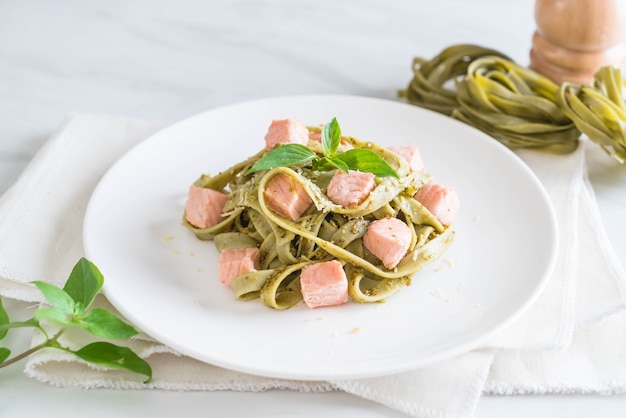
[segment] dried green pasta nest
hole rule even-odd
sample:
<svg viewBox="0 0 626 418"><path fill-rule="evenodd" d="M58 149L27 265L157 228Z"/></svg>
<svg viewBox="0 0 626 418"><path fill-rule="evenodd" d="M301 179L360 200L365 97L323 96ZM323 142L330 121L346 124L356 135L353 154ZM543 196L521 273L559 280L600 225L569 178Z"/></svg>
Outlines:
<svg viewBox="0 0 626 418"><path fill-rule="evenodd" d="M566 114L573 122L579 130L600 146L610 155L623 164L626 159L626 108L623 97L624 81L620 70L613 67L604 67L597 72L592 85L586 86L580 86L569 83L564 83L559 90L558 101Z"/></svg>
<svg viewBox="0 0 626 418"><path fill-rule="evenodd" d="M466 75L470 63L481 57L488 56L508 57L495 50L473 45L455 45L445 49L431 60L417 57L413 62L414 76L407 89L399 92L400 96L405 98L409 102L450 116L459 105L456 91L448 86L460 77Z"/></svg>
<svg viewBox="0 0 626 418"><path fill-rule="evenodd" d="M459 107L453 111L452 116L477 128L499 140L510 148L537 148L558 153L568 153L576 149L580 132L560 107L557 101L558 86L547 78L531 70L519 66L511 61L497 57L489 56L477 59L469 65L466 77L457 84Z"/></svg>
<svg viewBox="0 0 626 418"><path fill-rule="evenodd" d="M400 92L400 96L406 98L408 102L446 114L462 121L488 134L511 148L534 148L559 153L569 153L577 147L580 131L560 106L557 100L559 86L541 74L518 65L504 55L493 50L471 45L459 45L446 49L431 61L415 60L420 65L414 65L414 77L406 91ZM453 82L454 89L445 87L447 82Z"/></svg>
<svg viewBox="0 0 626 418"><path fill-rule="evenodd" d="M517 64L500 52L474 45L455 45L445 49L431 60L416 57L413 64L414 75L406 90L399 91L399 95L410 103L454 117L490 135L510 148L529 148L558 153L567 153L576 149L581 134L585 135L622 164L626 161L626 108L622 91L626 86L620 69L609 66L599 69L591 85L578 85L571 83L556 84L543 75Z"/></svg>

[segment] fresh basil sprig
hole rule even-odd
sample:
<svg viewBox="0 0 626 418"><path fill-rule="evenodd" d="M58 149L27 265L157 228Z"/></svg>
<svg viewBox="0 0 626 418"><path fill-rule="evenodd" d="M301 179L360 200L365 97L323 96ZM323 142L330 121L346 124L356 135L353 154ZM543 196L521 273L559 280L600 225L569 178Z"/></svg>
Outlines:
<svg viewBox="0 0 626 418"><path fill-rule="evenodd" d="M36 309L31 320L19 322L11 322L0 298L0 341L6 336L10 328L33 327L39 329L46 338L43 342L10 359L11 351L5 347L0 347L0 368L10 365L41 349L49 347L69 352L88 362L109 368L134 372L146 376L145 384L152 379L152 370L149 364L129 348L106 342L93 342L77 350L62 346L58 339L68 328L79 327L90 334L109 339L126 339L138 334L137 330L107 310L99 308L89 309L104 283L103 276L96 266L85 258L81 258L75 266L62 289L46 282L38 281L33 282L51 306ZM43 320L57 326L59 330L52 336L48 335L39 322Z"/></svg>
<svg viewBox="0 0 626 418"><path fill-rule="evenodd" d="M355 170L372 173L378 177L391 177L398 178L397 174L385 160L372 150L357 148L341 153L337 153L341 140L341 129L335 117L322 127L322 143L323 157L318 157L316 153L304 145L298 144L288 144L280 145L270 151L255 163L245 174L250 174L257 171L266 170L278 167L285 167L298 165L311 161L313 169L324 171L339 169L346 173L350 170Z"/></svg>

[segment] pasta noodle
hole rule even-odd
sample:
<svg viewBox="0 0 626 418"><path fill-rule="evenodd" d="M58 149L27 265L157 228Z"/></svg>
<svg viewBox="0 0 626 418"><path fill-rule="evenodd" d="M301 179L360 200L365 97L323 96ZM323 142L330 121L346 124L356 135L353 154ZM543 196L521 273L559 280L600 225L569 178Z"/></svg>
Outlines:
<svg viewBox="0 0 626 418"><path fill-rule="evenodd" d="M527 148L561 154L570 153L576 149L582 133L597 144L609 155L621 163L626 162L626 106L624 102L623 91L626 84L619 67L607 66L598 70L592 83L586 85L564 82L559 85L536 71L519 65L498 51L474 45L461 44L447 47L432 59L415 58L413 62L413 77L405 90L398 91L398 95L409 103L436 111L459 120L484 132L512 149Z"/></svg>
<svg viewBox="0 0 626 418"><path fill-rule="evenodd" d="M206 228L197 228L183 216L183 222L200 240L214 240L217 250L255 247L260 250L259 269L238 276L230 283L235 299L240 300L260 299L263 304L274 309L287 309L302 300L300 285L300 272L306 266L324 261L339 260L344 267L348 280L348 292L352 300L358 302L379 302L409 285L414 274L427 264L440 257L453 241L454 231L451 226L445 226L419 202L412 198L420 188L431 180L431 176L420 172L412 172L407 162L397 154L383 147L343 135L342 141L353 147L374 150L398 173L398 178L389 177L377 178L375 187L361 204L349 208L333 203L324 192L334 172L313 170L310 164L287 167L279 167L247 174L251 166L267 153L266 149L214 176L202 174L193 185L227 193L229 197L223 209L223 220L216 225ZM395 268L389 269L364 247L362 239L371 221L388 217L398 218L408 226L411 232L411 241L407 254ZM289 176L305 190L314 203L298 220L293 221L274 212L268 205L265 195L268 183L277 175ZM320 155L319 142L309 141L309 146ZM307 128L318 133L320 128Z"/></svg>
<svg viewBox="0 0 626 418"><path fill-rule="evenodd" d="M558 94L558 100L566 115L570 117L579 130L600 146L605 152L621 163L626 162L626 106L624 102L623 90L626 85L620 69L608 66L600 69L595 75L593 85L580 86L569 83L563 83Z"/></svg>
<svg viewBox="0 0 626 418"><path fill-rule="evenodd" d="M557 101L559 86L539 73L519 65L498 51L473 45L455 45L445 49L431 60L416 58L413 65L414 76L406 90L398 93L410 103L433 110L460 120L490 135L510 148L532 148L557 153L569 153L576 149L580 132L565 114Z"/></svg>

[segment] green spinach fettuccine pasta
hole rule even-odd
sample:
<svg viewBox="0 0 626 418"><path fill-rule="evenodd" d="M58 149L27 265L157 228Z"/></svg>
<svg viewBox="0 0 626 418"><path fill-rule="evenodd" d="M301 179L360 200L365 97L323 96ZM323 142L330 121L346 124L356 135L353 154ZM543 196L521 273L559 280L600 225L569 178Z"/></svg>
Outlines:
<svg viewBox="0 0 626 418"><path fill-rule="evenodd" d="M581 133L602 147L607 153L622 163L626 160L626 109L622 92L625 86L620 69L612 67L601 68L596 75L593 84L582 86L569 83L558 85L538 72L517 64L500 52L474 45L456 45L445 49L431 60L416 58L413 65L414 76L406 89L399 92L400 97L404 98L410 103L451 116L479 129L511 148L529 148L556 153L569 153L576 149Z"/></svg>
<svg viewBox="0 0 626 418"><path fill-rule="evenodd" d="M447 114L479 129L502 142L510 148L538 148L554 152L566 153L575 150L580 132L559 106L557 99L558 86L547 78L531 70L519 66L502 54L493 50L471 45L460 45L448 48L430 62L420 61L420 65L414 67L414 77L406 91L399 93L411 103ZM431 90L434 94L428 95L420 94L417 89L425 76L437 84ZM446 74L446 77L433 78L433 74ZM438 105L445 99L447 104L442 107ZM453 86L443 85L452 82Z"/></svg>
<svg viewBox="0 0 626 418"><path fill-rule="evenodd" d="M496 57L483 57L471 63L468 68L467 77L457 84L459 106L451 115L489 134L511 148L538 148L559 153L569 153L577 147L580 132L559 106L556 99L559 87L545 77L531 70L520 67L510 61Z"/></svg>
<svg viewBox="0 0 626 418"><path fill-rule="evenodd" d="M196 228L183 215L183 223L201 240L214 240L217 250L258 247L260 268L235 277L230 284L235 298L239 300L260 299L264 305L277 309L291 308L302 299L299 280L302 269L309 265L332 260L340 261L347 275L349 298L357 302L379 302L410 284L412 277L418 270L439 257L453 241L454 231L451 226L445 226L428 210L413 197L418 190L431 179L430 175L412 171L406 161L396 153L372 143L342 136L342 142L356 149L372 150L384 159L397 173L397 177L376 178L375 187L363 202L352 207L344 207L332 202L324 192L334 172L314 170L310 164L274 168L247 174L251 167L267 153L266 149L214 176L202 175L193 185L226 193L228 197L223 209L223 221L207 228ZM411 241L407 254L397 266L391 269L386 267L363 246L363 237L369 224L377 219L389 217L400 219L410 227ZM269 183L275 176L289 176L304 189L314 204L295 221L275 213L269 206L264 194ZM313 133L319 128L308 128Z"/></svg>
<svg viewBox="0 0 626 418"><path fill-rule="evenodd" d="M564 83L559 91L558 100L567 116L574 122L578 129L599 145L609 154L622 163L626 160L626 107L624 103L623 92L625 83L620 70L612 67L604 67L596 74L592 86L580 86L570 83Z"/></svg>
<svg viewBox="0 0 626 418"><path fill-rule="evenodd" d="M459 106L456 89L448 84L455 82L458 78L467 74L468 66L476 59L486 56L508 57L495 50L472 45L455 45L445 49L431 60L418 57L414 59L413 64L414 76L407 89L398 93L412 103L450 116Z"/></svg>

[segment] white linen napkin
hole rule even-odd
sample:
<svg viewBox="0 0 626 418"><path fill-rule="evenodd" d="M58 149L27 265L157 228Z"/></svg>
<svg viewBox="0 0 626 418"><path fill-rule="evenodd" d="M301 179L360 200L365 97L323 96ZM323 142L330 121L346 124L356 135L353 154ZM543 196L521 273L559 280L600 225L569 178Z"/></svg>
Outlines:
<svg viewBox="0 0 626 418"><path fill-rule="evenodd" d="M533 307L523 317L492 340L489 345L493 347L533 350L537 349L562 351L570 345L575 326L596 321L612 313L626 309L625 293L626 278L622 267L607 238L594 195L586 173L585 156L590 150L599 151L599 147L584 139L575 153L565 156L560 156L528 150L515 151L540 179L552 201L559 224L559 252L556 265L550 281ZM529 212L529 219L534 215Z"/></svg>
<svg viewBox="0 0 626 418"><path fill-rule="evenodd" d="M619 385L617 372L626 367L626 361L612 369L619 348L626 353L626 339L609 339L615 326L624 326L625 316L613 314L624 309L625 274L607 239L584 168L586 140L577 151L569 156L556 156L527 151L518 153L537 174L550 194L560 221L561 249L554 275L537 303L522 317L484 348L426 368L382 378L327 382L301 382L247 375L202 363L182 355L144 335L128 342L133 349L148 360L153 368L153 382L147 385L140 384L140 377L125 372L98 369L60 351L43 350L28 358L25 372L36 379L62 387L155 388L177 390L262 390L280 388L307 391L343 390L418 417L472 417L482 393L536 393L580 390L606 392L606 387L593 382L614 382L611 391L624 390L624 384ZM43 301L27 282L34 280L44 280L59 285L66 279L73 265L82 255L82 218L91 192L108 167L129 148L162 127L161 123L98 115L72 115L44 146L11 189L0 198L0 295L28 301ZM87 335L67 332L62 343L78 347L90 342ZM591 343L603 339L612 343L600 348ZM589 366L583 372L576 366L584 359ZM103 296L97 302L110 307ZM546 376L544 368L554 373ZM33 344L41 337L35 334Z"/></svg>

